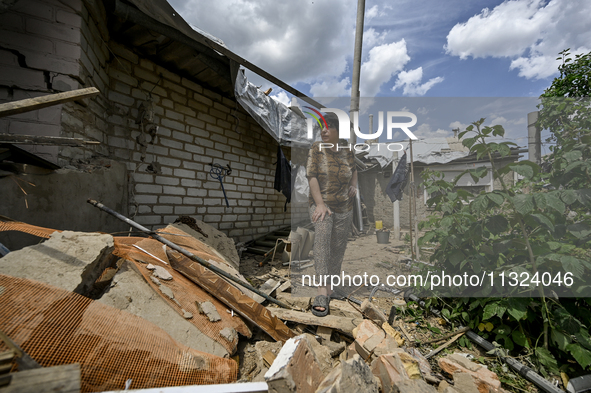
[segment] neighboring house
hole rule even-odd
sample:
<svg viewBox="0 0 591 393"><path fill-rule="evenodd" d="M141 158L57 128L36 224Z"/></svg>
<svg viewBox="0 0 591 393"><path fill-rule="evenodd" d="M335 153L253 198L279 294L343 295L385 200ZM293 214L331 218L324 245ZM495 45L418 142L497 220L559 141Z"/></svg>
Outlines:
<svg viewBox="0 0 591 393"><path fill-rule="evenodd" d="M144 225L155 229L173 221L180 215L188 215L212 225L239 241L247 241L290 223L290 206L284 211L285 197L273 189L278 140L263 128L236 100L234 86L241 64L251 69L296 95L303 95L230 51L217 39L190 27L166 1L120 0L3 0L0 10L0 103L92 86L102 93L94 98L0 119L0 133L72 137L97 140L102 144L84 147L26 146L27 150L52 163L73 171L102 172L91 182L82 186L64 178L50 190L68 203L58 207L48 195L38 195L30 184L23 187L29 193L26 208L20 188L7 178L0 179L3 198L0 214L31 223L61 229L113 231L127 226L103 221L104 214L84 205L85 198L101 196L115 201L113 207ZM222 180L230 208L226 205L220 182L210 176L211 163L231 168L232 172ZM117 181L107 181L104 173L116 171Z"/></svg>
<svg viewBox="0 0 591 393"><path fill-rule="evenodd" d="M425 220L431 211L428 206L426 201L433 196L428 194L424 186L421 175L425 169L442 172L446 181L450 181L466 170L484 166L488 168L488 174L476 183L468 173L459 179L457 187L469 191L475 195L483 191L488 192L501 188L500 181L493 181L492 168L490 162L487 157L479 160L465 147L457 137L449 138L434 138L413 142L414 175L417 192L416 204L418 221ZM386 227L393 228L393 205L389 198L383 192L402 152L399 152L400 156L394 156L385 160L381 157L383 165L379 165L375 157L365 155L363 159L369 165L374 167L369 171L374 173L376 179L375 204L374 212L375 220L382 220ZM400 222L402 228L409 228L409 202L410 174L409 170L409 179L404 191L403 200L399 202ZM509 156L502 158L498 157L494 164L498 169L517 161L526 149L514 148ZM513 185L516 180L512 171L506 175L504 180L507 185ZM408 155L408 163L410 166L410 150L407 142L403 142L404 146Z"/></svg>

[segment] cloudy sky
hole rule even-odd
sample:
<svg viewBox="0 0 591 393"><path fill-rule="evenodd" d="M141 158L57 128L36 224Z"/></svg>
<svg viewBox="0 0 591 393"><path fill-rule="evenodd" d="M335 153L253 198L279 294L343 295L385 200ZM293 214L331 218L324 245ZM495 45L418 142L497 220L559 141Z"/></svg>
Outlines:
<svg viewBox="0 0 591 393"><path fill-rule="evenodd" d="M574 53L591 52L591 0L400 0L366 0L361 82L361 97L538 97L557 74L558 53L568 47ZM227 47L260 67L312 97L344 97L350 95L357 0L294 0L288 1L266 0L170 0L173 7L191 24L223 40ZM290 98L280 89L252 73L247 73L249 80L264 89L273 86L273 96L286 103Z"/></svg>

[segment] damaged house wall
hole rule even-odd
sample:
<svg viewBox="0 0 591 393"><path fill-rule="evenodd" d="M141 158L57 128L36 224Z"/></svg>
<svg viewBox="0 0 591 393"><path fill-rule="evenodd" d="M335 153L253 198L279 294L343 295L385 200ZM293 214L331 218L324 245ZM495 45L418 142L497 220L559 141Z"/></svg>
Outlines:
<svg viewBox="0 0 591 393"><path fill-rule="evenodd" d="M284 213L285 198L273 188L277 143L230 97L206 87L189 77L170 70L141 55L132 45L117 42L119 36L110 33L109 17L102 2L89 0L43 1L22 0L2 15L1 51L8 53L11 64L2 64L1 97L8 101L27 97L23 91L37 94L95 86L102 92L93 98L52 108L52 120L40 120L43 110L21 115L33 117L26 122L17 116L0 120L1 133L35 134L33 123L39 124L39 134L99 140L101 144L83 148L71 147L52 148L52 161L62 165L80 166L111 158L126 166L129 186L115 196L128 201L128 214L141 224L159 228L173 221L180 215L189 215L210 224L239 241L245 241L290 223L290 205ZM211 162L232 168L232 174L222 179L230 207L226 207L220 182L210 176ZM17 52L25 54L27 67L34 65L40 71L32 71L24 66ZM101 185L87 190L87 197L94 197ZM151 106L152 112L142 117L139 112ZM155 139L148 132L158 126ZM34 80L29 73L37 77L35 86L28 86Z"/></svg>

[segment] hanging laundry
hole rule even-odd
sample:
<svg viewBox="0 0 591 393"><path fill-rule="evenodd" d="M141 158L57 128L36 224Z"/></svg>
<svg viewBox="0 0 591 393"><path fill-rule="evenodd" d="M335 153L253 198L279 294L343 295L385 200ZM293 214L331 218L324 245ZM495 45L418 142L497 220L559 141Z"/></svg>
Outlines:
<svg viewBox="0 0 591 393"><path fill-rule="evenodd" d="M398 200L402 200L403 196L403 191L407 183L408 178L407 159L406 151L398 163L398 164L386 188L386 193L390 198L393 203Z"/></svg>
<svg viewBox="0 0 591 393"><path fill-rule="evenodd" d="M287 209L287 203L290 203L291 197L292 184L291 173L291 166L289 162L286 158L281 149L280 145L278 145L277 154L276 172L275 173L274 189L282 193L286 197L286 201L284 207L284 211L288 210Z"/></svg>

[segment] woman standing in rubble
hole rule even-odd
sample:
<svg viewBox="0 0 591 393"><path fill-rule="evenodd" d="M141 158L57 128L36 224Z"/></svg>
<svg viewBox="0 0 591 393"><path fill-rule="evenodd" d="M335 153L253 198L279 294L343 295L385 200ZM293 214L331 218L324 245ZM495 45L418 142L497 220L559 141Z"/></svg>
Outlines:
<svg viewBox="0 0 591 393"><path fill-rule="evenodd" d="M340 275L342 263L353 216L353 204L357 186L357 173L352 150L347 147L338 149L339 139L339 124L338 117L334 114L330 113L324 116L326 123L321 132L321 142L315 142L310 149L306 168L310 187L309 204L309 213L315 228L315 239L313 251L317 276L332 275ZM326 316L329 311L330 293L325 281L324 286L318 288L318 295L314 300L312 307L312 313L317 316Z"/></svg>

